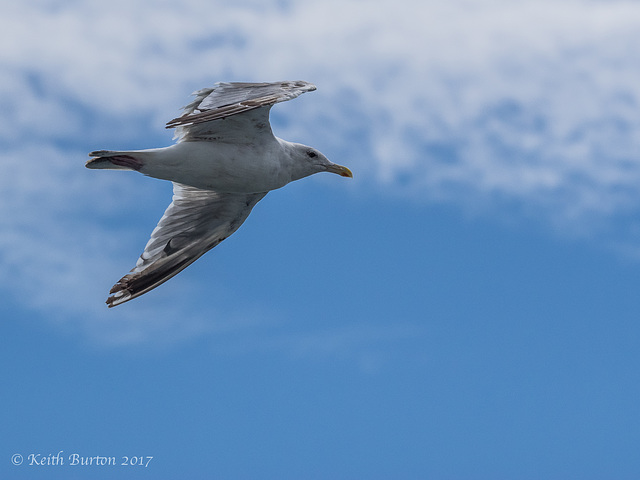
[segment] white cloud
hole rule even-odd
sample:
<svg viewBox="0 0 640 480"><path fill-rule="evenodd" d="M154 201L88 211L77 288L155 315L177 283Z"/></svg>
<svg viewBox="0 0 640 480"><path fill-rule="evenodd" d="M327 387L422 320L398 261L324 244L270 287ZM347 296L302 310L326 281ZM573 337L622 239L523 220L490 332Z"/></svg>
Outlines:
<svg viewBox="0 0 640 480"><path fill-rule="evenodd" d="M310 78L322 87L317 98L294 107L306 113L307 121L290 131L310 138L309 129L320 117L328 124L321 127L336 153L363 154L351 161L383 182L396 183L426 197L445 198L452 182L474 199L488 193L534 203L568 215L602 213L637 207L640 200L633 190L640 177L640 165L635 156L640 144L632 133L640 126L640 63L632 48L640 39L640 3L629 1L550 1L362 2L358 1L213 3L194 1L182 2L100 2L20 2L3 17L0 39L5 47L1 57L9 73L2 101L12 106L12 123L5 116L7 139L28 126L47 138L78 131L78 119L64 109L69 99L106 119L126 118L135 112L153 117L155 128L172 115L188 90L222 79ZM350 137L332 126L346 123L366 136L367 143L360 149L349 145ZM37 87L24 85L24 76L30 76ZM51 127L50 118L65 119ZM122 132L133 127L125 121Z"/></svg>
<svg viewBox="0 0 640 480"><path fill-rule="evenodd" d="M70 282L102 270L99 277L116 278L122 273L110 264L116 241L112 235L114 209L87 203L87 198L111 198L124 209L134 203L125 178L104 177L88 185L78 162L83 148L142 148L162 138L161 126L186 102L185 93L220 80L269 80L299 78L316 82L319 91L273 110L282 136L312 143L354 169L361 186L383 185L387 191L466 205L514 203L566 230L591 229L612 217L628 217L640 208L640 135L640 62L633 48L640 43L640 4L634 1L544 0L371 1L267 2L140 1L66 2L43 0L5 4L0 24L0 137L4 166L0 211L5 219L0 282L28 288L34 305L61 306ZM75 314L106 319L88 307L99 293L87 285L79 285L84 299ZM86 239L76 252L77 264L69 266L65 248L68 235ZM637 239L637 231L618 232L616 241L624 246ZM73 222L90 210L98 216L95 225ZM137 230L120 226L119 235L139 235ZM286 121L295 111L296 124ZM68 220L61 230L58 217Z"/></svg>

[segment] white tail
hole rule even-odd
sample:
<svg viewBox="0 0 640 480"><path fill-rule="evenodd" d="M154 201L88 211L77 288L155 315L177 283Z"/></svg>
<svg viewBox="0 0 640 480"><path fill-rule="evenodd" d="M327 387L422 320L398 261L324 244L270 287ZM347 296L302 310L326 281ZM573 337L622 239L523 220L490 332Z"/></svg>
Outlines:
<svg viewBox="0 0 640 480"><path fill-rule="evenodd" d="M88 156L95 157L86 162L85 166L90 169L128 170L139 171L143 164L142 160L133 156L133 152L114 151L104 150L90 152Z"/></svg>

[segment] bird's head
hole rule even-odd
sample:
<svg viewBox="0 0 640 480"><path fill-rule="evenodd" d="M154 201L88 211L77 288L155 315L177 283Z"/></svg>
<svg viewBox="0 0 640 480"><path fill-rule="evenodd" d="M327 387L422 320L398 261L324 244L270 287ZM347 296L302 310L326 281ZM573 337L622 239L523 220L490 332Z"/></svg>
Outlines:
<svg viewBox="0 0 640 480"><path fill-rule="evenodd" d="M353 178L353 175L349 168L334 163L327 159L327 157L317 150L302 144L293 144L294 160L300 169L296 179L304 177L315 173L324 172L334 173L346 177Z"/></svg>

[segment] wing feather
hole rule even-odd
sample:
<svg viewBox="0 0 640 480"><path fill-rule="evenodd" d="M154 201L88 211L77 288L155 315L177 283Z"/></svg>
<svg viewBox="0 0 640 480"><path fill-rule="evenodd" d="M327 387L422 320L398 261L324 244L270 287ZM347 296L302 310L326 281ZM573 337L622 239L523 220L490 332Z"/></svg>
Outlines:
<svg viewBox="0 0 640 480"><path fill-rule="evenodd" d="M218 83L212 88L207 88L194 92L195 99L184 108L184 114L167 122L167 128L176 128L175 138L181 141L205 140L228 141L251 141L251 137L258 135L272 134L269 124L269 110L274 104L295 98L303 93L317 89L313 84L302 81L283 81L270 83Z"/></svg>
<svg viewBox="0 0 640 480"><path fill-rule="evenodd" d="M236 231L246 219L255 205L264 197L267 193L245 194L225 194L196 188L174 183L174 194L172 202L157 225L135 267L114 285L107 301L109 308L118 305L143 294L158 286L171 278Z"/></svg>

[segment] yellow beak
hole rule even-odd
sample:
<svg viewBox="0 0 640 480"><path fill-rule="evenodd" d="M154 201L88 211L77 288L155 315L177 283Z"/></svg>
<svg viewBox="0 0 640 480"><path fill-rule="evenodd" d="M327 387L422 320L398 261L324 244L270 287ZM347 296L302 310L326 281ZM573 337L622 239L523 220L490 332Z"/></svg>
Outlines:
<svg viewBox="0 0 640 480"><path fill-rule="evenodd" d="M327 167L327 171L329 172L338 174L344 177L354 178L353 177L353 175L349 168L335 164L332 164Z"/></svg>

